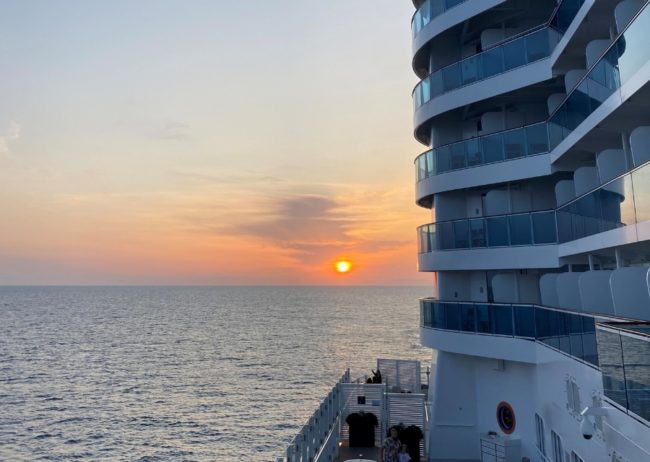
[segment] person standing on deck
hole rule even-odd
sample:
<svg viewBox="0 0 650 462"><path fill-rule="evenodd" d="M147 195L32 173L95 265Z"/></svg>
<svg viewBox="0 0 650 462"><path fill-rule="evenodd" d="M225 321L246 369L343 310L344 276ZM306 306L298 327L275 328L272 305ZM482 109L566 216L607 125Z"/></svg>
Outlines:
<svg viewBox="0 0 650 462"><path fill-rule="evenodd" d="M401 444L398 438L398 432L395 427L391 427L390 432L390 436L384 440L383 444L380 451L380 462L399 462L399 458L398 454L401 446Z"/></svg>

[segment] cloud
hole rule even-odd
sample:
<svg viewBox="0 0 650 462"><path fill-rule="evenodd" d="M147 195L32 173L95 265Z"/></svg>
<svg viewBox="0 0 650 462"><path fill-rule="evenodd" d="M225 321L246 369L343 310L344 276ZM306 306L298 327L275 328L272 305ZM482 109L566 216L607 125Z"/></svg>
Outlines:
<svg viewBox="0 0 650 462"><path fill-rule="evenodd" d="M360 221L350 209L350 205L341 200L325 196L313 195L294 195L276 199L267 215L221 230L230 235L248 236L284 249L290 256L303 263L317 263L336 254L360 252L377 252L388 251L410 244L407 240L383 239L366 231L375 225Z"/></svg>
<svg viewBox="0 0 650 462"><path fill-rule="evenodd" d="M185 180L200 183L220 185L231 185L236 184L249 185L253 183L269 183L276 184L288 182L285 179L269 175L251 173L239 174L212 174L181 171L176 171L172 173Z"/></svg>
<svg viewBox="0 0 650 462"><path fill-rule="evenodd" d="M7 128L2 136L0 136L0 154L10 155L10 144L14 141L20 138L21 127L17 122L12 121Z"/></svg>
<svg viewBox="0 0 650 462"><path fill-rule="evenodd" d="M155 136L160 139L169 140L177 140L181 141L190 139L189 125L177 121L169 120L161 123L156 129Z"/></svg>

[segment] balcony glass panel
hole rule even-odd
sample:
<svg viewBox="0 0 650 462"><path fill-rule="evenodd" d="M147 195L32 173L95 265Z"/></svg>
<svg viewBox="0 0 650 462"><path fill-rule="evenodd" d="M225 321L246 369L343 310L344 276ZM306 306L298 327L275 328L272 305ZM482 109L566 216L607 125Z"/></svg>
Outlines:
<svg viewBox="0 0 650 462"><path fill-rule="evenodd" d="M422 303L421 316L421 322L425 325L435 327L433 324L433 318L432 313L435 308L435 304L431 302L426 301Z"/></svg>
<svg viewBox="0 0 650 462"><path fill-rule="evenodd" d="M491 305L490 308L490 315L492 327L492 332L499 335L513 336L513 323L512 306Z"/></svg>
<svg viewBox="0 0 650 462"><path fill-rule="evenodd" d="M548 244L557 242L557 238L555 218L555 214L552 210L548 212L540 212L531 214L534 242L536 244Z"/></svg>
<svg viewBox="0 0 650 462"><path fill-rule="evenodd" d="M452 169L452 160L451 149L449 145L438 148L434 151L435 153L437 168L437 173L443 173Z"/></svg>
<svg viewBox="0 0 650 462"><path fill-rule="evenodd" d="M625 378L623 364L623 355L620 334L610 332L599 329L597 333L597 342L599 363L603 379L604 395L611 399L620 405L626 408L628 407L627 396L625 386Z"/></svg>
<svg viewBox="0 0 650 462"><path fill-rule="evenodd" d="M489 305L480 304L476 306L477 328L477 332L482 333L491 333L491 325L490 320Z"/></svg>
<svg viewBox="0 0 650 462"><path fill-rule="evenodd" d="M526 337L535 338L535 312L533 306L513 306L514 313L515 331L515 336L520 337Z"/></svg>
<svg viewBox="0 0 650 462"><path fill-rule="evenodd" d="M504 72L504 57L501 49L497 48L493 48L485 51L482 55L482 74L483 78L488 78L501 73Z"/></svg>
<svg viewBox="0 0 650 462"><path fill-rule="evenodd" d="M505 153L503 135L500 133L496 134L487 136L482 139L483 151L485 163L490 163L499 162L505 160Z"/></svg>
<svg viewBox="0 0 650 462"><path fill-rule="evenodd" d="M623 352L623 362L625 381L625 386L627 393L628 409L647 420L650 420L650 344L646 341L625 335L621 335L622 348Z"/></svg>
<svg viewBox="0 0 650 462"><path fill-rule="evenodd" d="M466 167L465 145L461 143L449 145L450 155L451 153L451 165L450 169L455 170L462 169Z"/></svg>
<svg viewBox="0 0 650 462"><path fill-rule="evenodd" d="M428 227L428 240L427 245L430 250L428 251L431 251L438 248L437 241L436 225L434 224L433 224Z"/></svg>
<svg viewBox="0 0 650 462"><path fill-rule="evenodd" d="M583 334L583 348L584 360L593 364L597 366L599 365L599 357L598 352L596 335L595 330L591 332L587 332ZM594 319L587 317L583 317L583 324L588 320L593 324L595 324Z"/></svg>
<svg viewBox="0 0 650 462"><path fill-rule="evenodd" d="M469 332L476 332L476 318L475 309L474 305L470 304L464 304L460 305L461 317L461 330Z"/></svg>
<svg viewBox="0 0 650 462"><path fill-rule="evenodd" d="M567 354L571 354L570 341L569 329L570 319L571 315L567 313L557 312L556 315L557 316L558 334L559 349Z"/></svg>
<svg viewBox="0 0 650 462"><path fill-rule="evenodd" d="M550 36L547 34L531 34L525 38L526 62L533 62L544 58L550 55L552 48L555 44L549 40Z"/></svg>
<svg viewBox="0 0 650 462"><path fill-rule="evenodd" d="M510 242L508 234L508 217L492 217L486 219L488 234L488 246L493 247L508 246Z"/></svg>
<svg viewBox="0 0 650 462"><path fill-rule="evenodd" d="M512 159L522 157L527 154L526 150L527 146L526 141L526 130L513 130L504 133L504 137L505 159Z"/></svg>
<svg viewBox="0 0 650 462"><path fill-rule="evenodd" d="M486 237L485 220L482 218L476 219L469 220L471 247L476 248L486 247Z"/></svg>
<svg viewBox="0 0 650 462"><path fill-rule="evenodd" d="M445 311L444 307L439 304L435 304L434 310L432 314L432 322L434 327L444 328L446 325L445 315Z"/></svg>
<svg viewBox="0 0 650 462"><path fill-rule="evenodd" d="M451 330L461 330L461 311L458 304L444 304L445 318L446 325L446 329Z"/></svg>
<svg viewBox="0 0 650 462"><path fill-rule="evenodd" d="M531 214L524 214L522 215L513 215L509 217L510 241L511 245L532 245L532 237Z"/></svg>
<svg viewBox="0 0 650 462"><path fill-rule="evenodd" d="M527 54L526 45L530 38L531 37L525 37L525 38L512 41L505 44L502 47L504 58L504 69L513 69L527 64ZM540 57L536 59L542 59ZM533 34L534 36L538 34Z"/></svg>
<svg viewBox="0 0 650 462"><path fill-rule="evenodd" d="M477 57L468 58L460 62L461 82L462 85L467 85L481 79L480 55L477 55Z"/></svg>
<svg viewBox="0 0 650 462"><path fill-rule="evenodd" d="M463 143L465 147L467 159L467 166L470 167L480 165L484 163L481 148L481 143L476 139L470 139Z"/></svg>
<svg viewBox="0 0 650 462"><path fill-rule="evenodd" d="M461 87L461 71L459 66L451 66L441 69L440 71L442 78L442 92L440 93L445 93L449 91ZM432 97L432 93L427 93L423 90L423 99L425 103L429 101Z"/></svg>
<svg viewBox="0 0 650 462"><path fill-rule="evenodd" d="M632 178L634 197L634 201L628 200L623 200L622 205L627 205L624 207L626 219L629 220L629 216L630 212L634 212L634 206L636 209L636 221L639 222L650 220L650 168L648 165L637 170L632 173ZM632 196L627 196L628 192L626 188L626 198Z"/></svg>
<svg viewBox="0 0 650 462"><path fill-rule="evenodd" d="M531 155L548 152L548 130L546 124L535 124L537 125L532 125L525 128L527 144L527 154Z"/></svg>
<svg viewBox="0 0 650 462"><path fill-rule="evenodd" d="M552 311L540 309L536 309L535 317L536 327L536 332L537 338L543 341L544 340L552 336L551 331L550 318L549 313Z"/></svg>
<svg viewBox="0 0 650 462"><path fill-rule="evenodd" d="M436 229L438 236L439 250L443 250L454 249L455 247L454 222L441 222L436 224Z"/></svg>
<svg viewBox="0 0 650 462"><path fill-rule="evenodd" d="M453 222L454 232L454 237L455 243L454 248L459 249L470 248L469 222L465 220Z"/></svg>
<svg viewBox="0 0 650 462"><path fill-rule="evenodd" d="M560 5L551 23L554 27L560 31L565 32L575 17L578 11L584 2L584 0L564 0Z"/></svg>

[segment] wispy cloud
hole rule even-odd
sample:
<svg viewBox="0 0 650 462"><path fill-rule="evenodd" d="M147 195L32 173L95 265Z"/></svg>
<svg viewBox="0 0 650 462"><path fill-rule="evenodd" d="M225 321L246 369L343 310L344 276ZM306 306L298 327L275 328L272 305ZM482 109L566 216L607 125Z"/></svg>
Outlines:
<svg viewBox="0 0 650 462"><path fill-rule="evenodd" d="M297 261L303 263L316 263L332 257L335 254L376 252L389 251L410 244L406 241L393 239L383 236L371 235L374 224L354 214L354 204L333 197L297 194L287 197L276 198L269 208L268 213L227 228L223 228L218 232L232 235L247 236L283 249ZM388 218L375 218L383 221Z"/></svg>
<svg viewBox="0 0 650 462"><path fill-rule="evenodd" d="M182 179L193 182L217 185L227 184L228 185L236 184L267 183L279 184L288 182L287 180L275 176L253 173L235 174L237 173L214 174L193 172L189 171L177 171L173 173Z"/></svg>
<svg viewBox="0 0 650 462"><path fill-rule="evenodd" d="M155 137L165 140L176 140L180 141L187 140L191 138L189 125L178 121L168 120L160 123L155 129Z"/></svg>
<svg viewBox="0 0 650 462"><path fill-rule="evenodd" d="M10 148L10 144L14 141L20 138L21 128L19 124L14 121L12 121L7 128L2 136L0 136L0 154L7 156L11 154Z"/></svg>

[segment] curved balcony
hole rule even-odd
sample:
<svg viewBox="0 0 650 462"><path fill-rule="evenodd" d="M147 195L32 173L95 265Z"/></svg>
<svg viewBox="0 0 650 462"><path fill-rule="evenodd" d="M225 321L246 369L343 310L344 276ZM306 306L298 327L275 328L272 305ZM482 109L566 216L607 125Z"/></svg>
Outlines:
<svg viewBox="0 0 650 462"><path fill-rule="evenodd" d="M623 227L635 225L650 220L650 161L641 166L553 210L491 216L438 222L424 225L418 228L418 249L420 254L439 251L452 250L555 244L562 244Z"/></svg>
<svg viewBox="0 0 650 462"><path fill-rule="evenodd" d="M482 52L435 71L416 85L413 94L414 106L416 110L437 96L479 81L486 79L549 57L552 50L559 41L561 34L552 27L544 27L512 38Z"/></svg>
<svg viewBox="0 0 650 462"><path fill-rule="evenodd" d="M531 125L498 132L437 147L420 155L415 159L416 177L418 182L433 176L448 172L521 158L549 152L548 128L546 123L537 123Z"/></svg>
<svg viewBox="0 0 650 462"><path fill-rule="evenodd" d="M422 29L430 23L432 19L438 16L451 8L468 1L469 0L426 0L417 10L413 16L411 23L413 38L417 36Z"/></svg>
<svg viewBox="0 0 650 462"><path fill-rule="evenodd" d="M559 207L557 211L558 243L565 243L619 228L635 225L650 220L650 161L641 166Z"/></svg>
<svg viewBox="0 0 650 462"><path fill-rule="evenodd" d="M569 355L597 366L598 360L594 317L550 309L534 305L520 304L507 304L443 301L430 298L420 299L421 327L448 331L504 337L512 337L533 340L544 344Z"/></svg>
<svg viewBox="0 0 650 462"><path fill-rule="evenodd" d="M418 250L420 254L439 251L452 250L521 246L557 244L556 216L555 211L549 211L532 212L439 222L425 225L418 228Z"/></svg>
<svg viewBox="0 0 650 462"><path fill-rule="evenodd" d="M609 47L556 109L549 119L549 136L551 149L555 148L571 134L583 122L637 73L650 59L650 47L646 47L647 34L650 29L650 9L646 4L637 16L617 39Z"/></svg>

